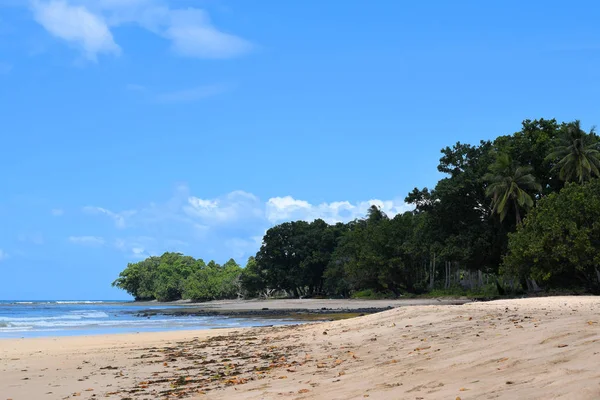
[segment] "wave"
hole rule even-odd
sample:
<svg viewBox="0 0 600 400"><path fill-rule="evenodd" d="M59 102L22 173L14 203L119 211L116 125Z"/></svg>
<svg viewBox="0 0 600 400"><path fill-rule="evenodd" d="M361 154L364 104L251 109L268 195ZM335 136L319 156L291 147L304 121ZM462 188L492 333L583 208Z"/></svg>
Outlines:
<svg viewBox="0 0 600 400"><path fill-rule="evenodd" d="M163 319L149 320L145 319L135 320L58 320L18 321L15 320L0 322L0 333L6 330L29 329L42 329L49 328L76 329L96 327L111 328L125 328L130 327L149 328L166 326L173 327L198 326L209 327L213 325L223 325L207 321L208 317L204 317L196 319L185 318L175 319ZM232 322L227 325L236 326L240 324L236 322Z"/></svg>
<svg viewBox="0 0 600 400"><path fill-rule="evenodd" d="M112 302L110 301L88 300L74 300L62 301L57 301L0 301L0 304L5 305L27 305L50 304L69 305L92 304L116 303L120 303L117 301Z"/></svg>
<svg viewBox="0 0 600 400"><path fill-rule="evenodd" d="M4 322L8 321L13 322L35 322L53 320L77 320L86 319L109 318L108 314L98 311L86 311L84 312L73 312L73 313L56 316L24 317L0 317L0 322Z"/></svg>

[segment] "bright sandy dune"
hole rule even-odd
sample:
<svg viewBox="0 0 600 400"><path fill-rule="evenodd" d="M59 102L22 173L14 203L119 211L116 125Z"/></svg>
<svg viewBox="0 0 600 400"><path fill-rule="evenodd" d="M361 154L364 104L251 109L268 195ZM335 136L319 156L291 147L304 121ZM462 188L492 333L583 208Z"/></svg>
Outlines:
<svg viewBox="0 0 600 400"><path fill-rule="evenodd" d="M216 331L184 332L75 338L8 340L0 341L0 399L28 400L73 398L148 399L184 398L213 399L476 399L600 399L600 297L555 297L475 303L458 306L426 306L404 307L355 319L293 327Z"/></svg>

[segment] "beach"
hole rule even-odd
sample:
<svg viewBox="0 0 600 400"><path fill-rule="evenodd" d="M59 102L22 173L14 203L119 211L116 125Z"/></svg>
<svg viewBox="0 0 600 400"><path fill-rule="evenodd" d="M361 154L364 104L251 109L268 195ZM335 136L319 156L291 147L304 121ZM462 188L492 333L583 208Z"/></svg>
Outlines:
<svg viewBox="0 0 600 400"><path fill-rule="evenodd" d="M291 326L142 333L51 338L5 339L0 341L0 400L61 399L67 398L150 399L365 399L596 399L600 398L600 297L542 297L451 305L419 305L397 308L356 318Z"/></svg>

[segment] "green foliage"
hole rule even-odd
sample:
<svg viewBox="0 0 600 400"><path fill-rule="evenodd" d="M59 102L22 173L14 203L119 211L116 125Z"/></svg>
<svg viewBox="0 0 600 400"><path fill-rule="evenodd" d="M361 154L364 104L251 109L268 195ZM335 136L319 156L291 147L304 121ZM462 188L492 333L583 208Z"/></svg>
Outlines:
<svg viewBox="0 0 600 400"><path fill-rule="evenodd" d="M245 297L252 297L252 298L261 296L267 288L265 272L260 269L254 257L250 257L240 277L242 289Z"/></svg>
<svg viewBox="0 0 600 400"><path fill-rule="evenodd" d="M495 283L493 284L488 284L476 289L466 289L457 285L447 289L435 289L429 292L422 297L432 298L443 297L466 297L472 299L477 299L486 300L498 298L502 295L499 291Z"/></svg>
<svg viewBox="0 0 600 400"><path fill-rule="evenodd" d="M253 283L249 291L255 291L256 285L253 279L257 276L261 276L265 287L285 291L296 297L302 295L307 295L311 296L322 292L324 283L323 275L343 229L343 225L330 226L321 220L316 220L311 223L301 221L284 223L271 228L267 231L263 239L263 244L255 257L256 267L253 267L252 275L243 278Z"/></svg>
<svg viewBox="0 0 600 400"><path fill-rule="evenodd" d="M352 294L352 298L357 299L366 299L370 300L385 299L395 298L397 297L394 293L390 291L384 292L377 292L371 289L367 289L356 292Z"/></svg>
<svg viewBox="0 0 600 400"><path fill-rule="evenodd" d="M497 157L496 161L489 167L490 172L483 177L483 180L489 184L486 189L486 196L492 197L492 212L499 215L502 222L506 216L511 207L514 212L517 225L521 223L521 215L524 211L533 207L534 203L531 193L541 192L542 188L540 184L536 182L535 178L531 173L534 167L528 166L521 166L516 162L513 161L509 155L505 153L501 153Z"/></svg>
<svg viewBox="0 0 600 400"><path fill-rule="evenodd" d="M536 208L531 212L517 232L510 235L508 253L504 260L503 267L504 273L526 278L530 276L545 283L551 287L564 287L576 283L596 292L600 289L600 272L597 268L600 264L600 181L596 179L584 185L568 184L558 193L554 193L540 200Z"/></svg>
<svg viewBox="0 0 600 400"><path fill-rule="evenodd" d="M148 259L135 263L131 263L127 265L126 269L122 271L117 279L111 285L124 290L131 295L137 300L151 300L155 298L155 293L156 279L158 275L158 268L161 262L160 257L149 257Z"/></svg>
<svg viewBox="0 0 600 400"><path fill-rule="evenodd" d="M556 174L552 170L552 162L546 157L552 152L559 137L563 134L566 124L560 124L554 119L549 120L543 119L537 120L527 120L523 121L521 131L516 132L512 135L501 136L495 139L493 143L493 149L498 154L508 154L514 161L523 166L530 166L532 169L531 174L535 177L542 187L542 194L545 195L561 189L563 184L556 178Z"/></svg>
<svg viewBox="0 0 600 400"><path fill-rule="evenodd" d="M239 278L242 272L241 268L233 259L221 266L212 261L206 265L203 260L194 258L177 253L168 252L159 257L151 257L137 263L130 263L125 270L121 272L119 278L113 282L113 286L124 289L137 300L146 300L171 301L183 299L204 300L231 298L237 297L240 290Z"/></svg>
<svg viewBox="0 0 600 400"><path fill-rule="evenodd" d="M183 297L195 301L201 301L236 298L241 292L241 284L240 277L242 273L241 267L232 259L222 266L212 261L204 268L198 270L185 281L184 288Z"/></svg>
<svg viewBox="0 0 600 400"><path fill-rule="evenodd" d="M547 160L553 160L556 162L551 171L558 171L558 175L560 179L567 182L572 181L576 181L582 183L600 175L600 145L598 137L593 130L589 134L581 129L579 121L575 121L567 125L567 126L554 151L547 156Z"/></svg>
<svg viewBox="0 0 600 400"><path fill-rule="evenodd" d="M565 287L598 291L600 287L600 210L600 184L593 178L600 175L600 140L594 132L584 133L578 122L560 123L553 119L524 120L520 131L473 145L460 142L442 149L437 169L444 175L433 188L415 188L404 200L416 208L412 211L390 218L378 207L372 205L363 219L331 225L322 220L286 222L272 227L264 235L261 248L243 269L232 260L221 266L212 261L208 263L175 253L168 253L128 265L113 285L123 289L139 300L156 299L166 301L181 299L205 300L238 297L303 297L325 296L371 298L425 293L490 298L541 285L546 289ZM484 273L495 278L493 283L483 284Z"/></svg>
<svg viewBox="0 0 600 400"><path fill-rule="evenodd" d="M411 213L400 215L391 220L376 207L372 207L366 219L353 224L341 239L326 273L327 286L334 294L343 295L368 289L378 293L390 292L396 295L411 289L414 282L414 266L420 264L407 251L409 240L413 231L412 226L416 217Z"/></svg>

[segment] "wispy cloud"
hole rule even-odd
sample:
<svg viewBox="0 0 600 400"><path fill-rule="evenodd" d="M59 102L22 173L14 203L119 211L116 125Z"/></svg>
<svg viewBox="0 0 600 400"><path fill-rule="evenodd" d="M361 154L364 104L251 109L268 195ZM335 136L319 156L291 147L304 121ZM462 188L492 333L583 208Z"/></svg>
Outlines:
<svg viewBox="0 0 600 400"><path fill-rule="evenodd" d="M411 210L413 207L400 200L386 200L386 201L374 199L353 204L347 201L340 201L315 205L303 200L297 200L290 196L270 198L266 204L266 216L267 220L273 223L289 220L302 220L311 221L319 218L329 223L346 222L365 216L369 208L373 205L377 206L388 215L392 217L398 214Z"/></svg>
<svg viewBox="0 0 600 400"><path fill-rule="evenodd" d="M231 88L227 85L207 85L176 91L159 94L155 96L155 101L159 103L180 103L191 102L215 96L227 92Z"/></svg>
<svg viewBox="0 0 600 400"><path fill-rule="evenodd" d="M151 256L160 255L159 251L157 248L157 240L151 237L145 236L141 236L139 237L133 237L119 238L114 241L114 247L125 254L129 258L137 260L138 259L142 259ZM162 250L166 252L166 249Z"/></svg>
<svg viewBox="0 0 600 400"><path fill-rule="evenodd" d="M104 238L96 236L71 236L67 239L72 243L82 245L98 246L102 246L105 242Z"/></svg>
<svg viewBox="0 0 600 400"><path fill-rule="evenodd" d="M262 219L264 212L264 207L256 196L250 193L242 191L234 191L224 196L213 199L203 199L193 196L187 197L187 204L183 207L182 211L189 216L200 219L204 223L210 226L219 223L225 223L246 221L249 219Z"/></svg>
<svg viewBox="0 0 600 400"><path fill-rule="evenodd" d="M0 262L6 260L8 257L8 255L4 250L0 249Z"/></svg>
<svg viewBox="0 0 600 400"><path fill-rule="evenodd" d="M96 61L98 54L120 54L120 48L115 42L111 31L101 15L95 14L82 5L72 5L63 0L54 0L50 1L34 0L31 4L35 20L51 34L81 49L85 57L89 60Z"/></svg>
<svg viewBox="0 0 600 400"><path fill-rule="evenodd" d="M64 211L65 210L56 208L51 210L51 214L54 216L60 216L64 215Z"/></svg>
<svg viewBox="0 0 600 400"><path fill-rule="evenodd" d="M101 207L89 206L83 208L84 212L91 214L103 214L108 216L115 221L115 225L119 228L125 228L127 223L126 220L131 216L137 212L133 210L116 213Z"/></svg>
<svg viewBox="0 0 600 400"><path fill-rule="evenodd" d="M163 35L172 40L173 44L173 50L177 53L184 56L200 58L231 58L251 51L252 47L251 43L245 40L233 35L221 32L212 26L207 14L203 10L197 9L188 9L184 10L173 10L170 14L170 25Z"/></svg>
<svg viewBox="0 0 600 400"><path fill-rule="evenodd" d="M311 221L320 218L329 223L344 222L364 217L371 205L378 205L390 218L413 208L400 200L381 200L375 199L358 202L340 201L327 203L315 204L288 196L274 197L264 201L251 193L243 191L234 191L218 197L202 197L193 195L187 186L181 184L172 197L165 202L154 202L143 208L123 212L113 211L98 207L83 209L89 212L93 209L96 213L107 216L115 221L121 232L130 235L115 237L113 247L123 252L128 258L137 259L160 254L165 251L179 251L205 257L217 257L242 259L255 253L259 248L265 231L275 224L295 220Z"/></svg>
<svg viewBox="0 0 600 400"><path fill-rule="evenodd" d="M35 19L39 23L51 34L79 47L88 59L95 60L98 54L120 54L121 48L114 40L112 29L127 24L136 26L170 40L174 54L186 57L218 59L236 57L251 51L253 46L250 42L230 33L222 32L212 24L208 15L204 10L196 8L173 8L170 1L163 0L30 0Z"/></svg>

